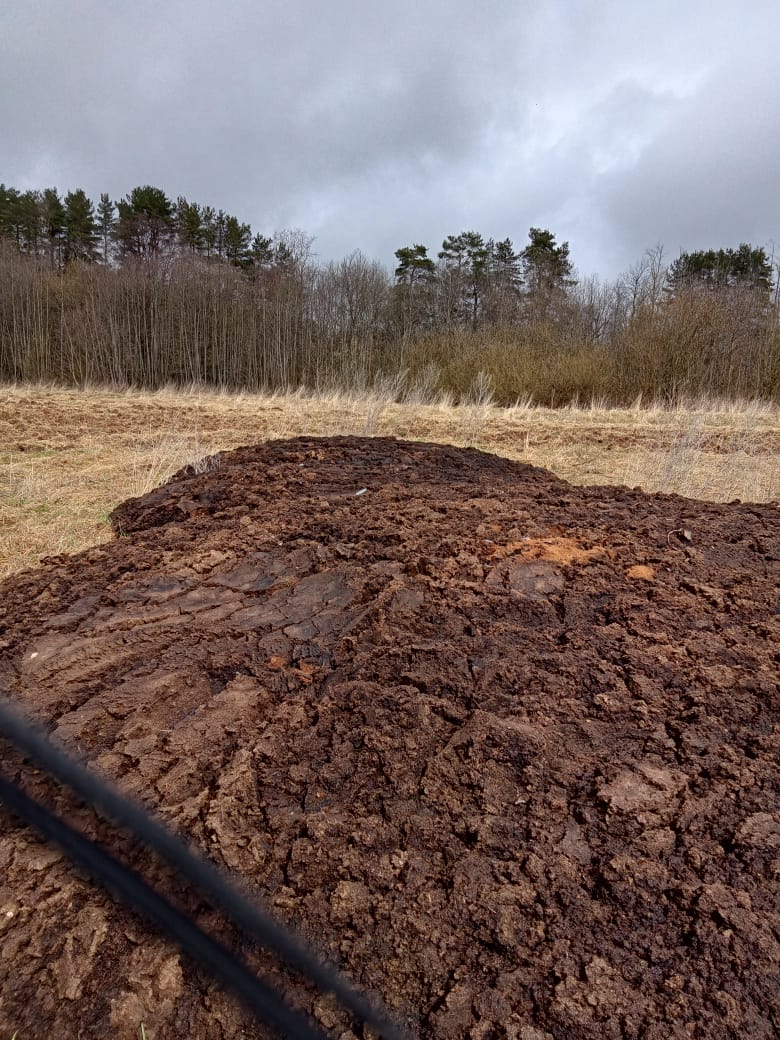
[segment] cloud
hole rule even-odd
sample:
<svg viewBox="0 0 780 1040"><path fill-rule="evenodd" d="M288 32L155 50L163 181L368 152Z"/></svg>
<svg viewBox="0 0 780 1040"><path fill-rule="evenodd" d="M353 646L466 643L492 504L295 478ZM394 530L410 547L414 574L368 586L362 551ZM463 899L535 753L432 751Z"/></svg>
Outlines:
<svg viewBox="0 0 780 1040"><path fill-rule="evenodd" d="M602 207L615 227L626 229L633 239L664 242L675 255L680 250L736 245L745 240L760 246L778 232L776 199L777 175L780 170L780 109L761 102L769 85L763 70L733 82L714 75L677 109L674 120L667 123L641 153L631 168L605 181L602 186ZM774 86L775 97L780 90L780 81Z"/></svg>
<svg viewBox="0 0 780 1040"><path fill-rule="evenodd" d="M754 2L739 12L723 1L629 5L617 0L552 0L546 5L499 0L481 6L464 0L397 1L394 5L365 4L365 0L264 0L174 0L168 3L41 0L0 13L0 96L9 100L0 113L3 160L0 179L19 187L83 187L94 197L107 190L115 199L142 182L229 210L263 232L294 225L317 235L316 249L325 259L360 249L390 265L394 248L419 240L436 251L445 235L469 228L522 244L531 224L548 226L570 244L578 268L612 275L660 239L672 250L780 237L774 203L779 144L775 3Z"/></svg>

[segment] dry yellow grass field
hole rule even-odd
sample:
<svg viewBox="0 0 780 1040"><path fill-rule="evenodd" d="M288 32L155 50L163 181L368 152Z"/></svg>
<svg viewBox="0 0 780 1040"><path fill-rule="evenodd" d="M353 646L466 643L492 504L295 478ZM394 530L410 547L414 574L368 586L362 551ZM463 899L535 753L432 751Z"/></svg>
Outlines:
<svg viewBox="0 0 780 1040"><path fill-rule="evenodd" d="M774 501L780 499L780 408L756 404L726 405L705 402L674 409L640 406L622 410L595 407L554 410L521 405L501 410L485 400L457 408L446 402L397 404L381 391L360 396L291 394L270 396L219 393L199 389L150 393L94 389L85 391L41 386L5 386L0 388L0 576L37 564L44 556L75 551L112 537L107 515L121 500L147 492L183 466L217 451L268 439L300 435L381 435L473 446L549 469L577 484L621 484L717 501Z"/></svg>

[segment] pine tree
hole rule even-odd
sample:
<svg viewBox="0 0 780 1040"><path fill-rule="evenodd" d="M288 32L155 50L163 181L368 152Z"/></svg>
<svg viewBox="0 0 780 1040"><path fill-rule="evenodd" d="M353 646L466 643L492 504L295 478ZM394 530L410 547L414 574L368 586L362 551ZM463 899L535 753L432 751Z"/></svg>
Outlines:
<svg viewBox="0 0 780 1040"><path fill-rule="evenodd" d="M227 228L227 215L223 210L219 210L214 220L215 236L215 250L218 257L223 260L225 253L225 243Z"/></svg>
<svg viewBox="0 0 780 1040"><path fill-rule="evenodd" d="M43 224L43 208L41 192L29 190L17 197L15 208L16 212L16 226L17 240L21 251L33 255L39 255L41 241L44 235Z"/></svg>
<svg viewBox="0 0 780 1040"><path fill-rule="evenodd" d="M532 320L543 320L553 315L556 305L560 303L564 296L567 288L574 284L572 263L570 259L568 241L557 246L554 234L548 230L532 227L529 231L529 243L520 254L529 308L529 315Z"/></svg>
<svg viewBox="0 0 780 1040"><path fill-rule="evenodd" d="M95 216L93 204L82 189L68 193L65 199L65 214L64 218L65 236L65 262L77 260L92 262L96 259L96 253L99 236L99 229Z"/></svg>
<svg viewBox="0 0 780 1040"><path fill-rule="evenodd" d="M523 279L521 256L515 250L510 238L497 242L491 239L487 244L487 279L488 287L485 307L491 322L504 322L513 321L517 316Z"/></svg>
<svg viewBox="0 0 780 1040"><path fill-rule="evenodd" d="M216 248L217 238L216 213L212 206L206 206L202 208L201 217L202 228L201 233L203 243L203 247L207 258L211 257Z"/></svg>
<svg viewBox="0 0 780 1040"><path fill-rule="evenodd" d="M172 243L175 230L173 205L165 192L158 188L147 185L134 188L130 194L116 204L119 216L115 236L122 256L132 256L144 259L152 259L165 253Z"/></svg>
<svg viewBox="0 0 780 1040"><path fill-rule="evenodd" d="M436 278L436 266L425 245L417 244L395 250L395 256L398 262L395 272L396 283L394 297L400 324L402 339L407 340L418 328L430 326L433 313L433 290Z"/></svg>
<svg viewBox="0 0 780 1040"><path fill-rule="evenodd" d="M397 249L394 255L399 262L395 272L396 281L400 284L412 285L431 281L435 275L435 263L428 255L427 247L416 243L414 246Z"/></svg>
<svg viewBox="0 0 780 1040"><path fill-rule="evenodd" d="M753 247L744 243L737 249L713 249L682 253L670 266L668 274L669 291L675 294L683 289L715 291L738 287L753 289L768 297L772 284L772 264L764 249Z"/></svg>
<svg viewBox="0 0 780 1040"><path fill-rule="evenodd" d="M47 248L51 265L59 267L63 261L63 243L65 228L65 208L56 188L49 188L44 190L41 201L43 228L47 243Z"/></svg>
<svg viewBox="0 0 780 1040"><path fill-rule="evenodd" d="M251 262L251 229L249 224L242 224L233 216L227 216L225 222L224 245L225 255L228 261L236 266L247 267Z"/></svg>
<svg viewBox="0 0 780 1040"><path fill-rule="evenodd" d="M189 203L186 198L180 196L177 200L175 211L176 230L180 249L190 253L198 253L202 251L204 243L203 215L200 206L196 203Z"/></svg>
<svg viewBox="0 0 780 1040"><path fill-rule="evenodd" d="M256 268L265 269L271 266L273 262L274 256L273 240L257 232L252 240L251 247L251 262Z"/></svg>
<svg viewBox="0 0 780 1040"><path fill-rule="evenodd" d="M18 246L17 229L18 191L0 183L0 236L16 241Z"/></svg>
<svg viewBox="0 0 780 1040"><path fill-rule="evenodd" d="M448 320L468 320L475 329L479 321L481 302L485 287L488 259L488 250L481 234L473 231L466 231L456 236L448 236L444 241L439 255L440 279L446 298L445 307Z"/></svg>
<svg viewBox="0 0 780 1040"><path fill-rule="evenodd" d="M295 271L296 261L294 252L290 245L284 240L278 240L274 242L273 257L273 265L276 270L284 274L291 274Z"/></svg>
<svg viewBox="0 0 780 1040"><path fill-rule="evenodd" d="M488 264L491 277L494 283L506 288L519 289L523 282L521 255L515 252L512 240L508 238L497 243L492 240L488 243Z"/></svg>
<svg viewBox="0 0 780 1040"><path fill-rule="evenodd" d="M109 265L111 258L111 243L116 226L115 205L107 193L101 193L97 211L97 221L100 235L102 254L102 263Z"/></svg>

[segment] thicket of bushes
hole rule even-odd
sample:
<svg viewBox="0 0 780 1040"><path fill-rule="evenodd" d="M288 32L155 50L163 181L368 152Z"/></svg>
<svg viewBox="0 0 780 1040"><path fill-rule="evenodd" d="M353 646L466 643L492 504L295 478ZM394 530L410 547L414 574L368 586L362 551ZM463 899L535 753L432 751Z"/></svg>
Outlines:
<svg viewBox="0 0 780 1040"><path fill-rule="evenodd" d="M741 284L676 286L672 293L658 254L651 254L621 281L606 286L595 280L569 285L544 307L520 307L507 318L505 309L489 322L445 321L430 305L431 286L394 281L382 267L357 254L338 264L317 265L291 248L285 263L249 271L191 256L128 260L121 267L73 261L61 268L0 241L0 380L7 381L43 380L79 385L108 383L153 388L168 384L208 383L219 387L276 390L298 387L360 389L394 376L399 391L449 392L457 399L467 397L474 385L491 386L497 402L507 404L530 397L538 403L561 405L576 399L624 405L638 398L673 400L686 396L780 400L780 329L776 304L767 293Z"/></svg>

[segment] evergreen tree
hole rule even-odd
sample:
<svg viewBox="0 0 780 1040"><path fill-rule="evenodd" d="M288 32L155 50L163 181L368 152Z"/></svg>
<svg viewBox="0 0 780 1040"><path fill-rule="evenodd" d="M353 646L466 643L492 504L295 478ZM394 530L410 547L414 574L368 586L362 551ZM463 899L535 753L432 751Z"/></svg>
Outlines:
<svg viewBox="0 0 780 1040"><path fill-rule="evenodd" d="M29 254L38 255L40 248L41 241L44 235L43 224L43 206L41 192L29 190L17 197L15 206L16 212L16 227L17 241L21 250Z"/></svg>
<svg viewBox="0 0 780 1040"><path fill-rule="evenodd" d="M512 240L508 238L497 243L490 239L488 245L488 265L491 278L494 284L511 289L518 290L523 282L521 255L515 252Z"/></svg>
<svg viewBox="0 0 780 1040"><path fill-rule="evenodd" d="M0 183L0 236L16 241L18 246L17 230L18 191Z"/></svg>
<svg viewBox="0 0 780 1040"><path fill-rule="evenodd" d="M570 259L568 241L557 246L554 234L548 230L532 227L529 231L529 243L520 254L531 320L545 319L553 312L556 304L560 303L568 287L574 284L572 277L573 269Z"/></svg>
<svg viewBox="0 0 780 1040"><path fill-rule="evenodd" d="M273 240L258 233L252 239L250 254L251 262L256 268L265 269L272 265L274 258Z"/></svg>
<svg viewBox="0 0 780 1040"><path fill-rule="evenodd" d="M746 243L742 243L737 250L730 250L731 256L731 277L733 282L745 285L767 295L771 292L773 271L772 263L764 248L755 248Z"/></svg>
<svg viewBox="0 0 780 1040"><path fill-rule="evenodd" d="M102 262L107 265L111 258L111 244L116 226L115 205L107 193L101 193L97 213L97 222L100 235L102 255Z"/></svg>
<svg viewBox="0 0 780 1040"><path fill-rule="evenodd" d="M233 216L226 216L225 222L224 245L225 256L229 262L237 266L246 267L251 264L251 229L249 224L242 224Z"/></svg>
<svg viewBox="0 0 780 1040"><path fill-rule="evenodd" d="M186 252L197 253L202 251L204 243L204 237L203 218L200 206L196 203L189 203L186 198L180 196L177 200L175 211L176 230L180 249Z"/></svg>
<svg viewBox="0 0 780 1040"><path fill-rule="evenodd" d="M16 189L10 188L6 190L6 198L7 230L9 238L13 239L17 247L21 251L23 247L24 224L23 215L22 194Z"/></svg>
<svg viewBox="0 0 780 1040"><path fill-rule="evenodd" d="M515 250L512 241L508 238L498 243L491 239L487 244L487 279L488 285L486 307L489 320L495 322L511 321L516 318L523 281L521 256Z"/></svg>
<svg viewBox="0 0 780 1040"><path fill-rule="evenodd" d="M477 327L483 293L485 288L489 253L482 235L473 231L466 231L456 236L449 236L444 240L439 256L440 278L445 294L445 307L448 320L463 320L467 315L473 327Z"/></svg>
<svg viewBox="0 0 780 1040"><path fill-rule="evenodd" d="M487 249L482 235L473 231L465 231L456 236L448 236L444 241L438 256L446 265L464 269L472 273L483 273L487 260Z"/></svg>
<svg viewBox="0 0 780 1040"><path fill-rule="evenodd" d="M227 228L227 215L223 210L219 210L214 220L215 238L215 252L220 259L223 259L225 255L225 243Z"/></svg>
<svg viewBox="0 0 780 1040"><path fill-rule="evenodd" d="M49 188L44 190L41 201L43 228L47 243L47 249L52 266L61 266L63 259L62 247L65 229L65 208L56 188Z"/></svg>
<svg viewBox="0 0 780 1040"><path fill-rule="evenodd" d="M99 239L99 229L95 216L93 204L81 188L73 192L69 192L65 199L64 227L65 231L65 262L76 260L92 262L96 259L97 246Z"/></svg>
<svg viewBox="0 0 780 1040"><path fill-rule="evenodd" d="M117 203L118 219L115 235L122 257L132 256L144 259L150 259L161 255L170 247L175 230L174 211L171 201L162 189L147 185L134 188L130 194Z"/></svg>
<svg viewBox="0 0 780 1040"><path fill-rule="evenodd" d="M768 296L771 290L772 278L772 264L764 249L743 244L737 249L713 249L682 253L671 265L668 274L669 291L676 293L683 289L704 289L713 291L740 286L755 290Z"/></svg>
<svg viewBox="0 0 780 1040"><path fill-rule="evenodd" d="M395 251L395 257L399 262L395 272L396 281L400 284L412 285L432 281L435 276L435 263L428 255L427 247L419 244L409 247L404 247Z"/></svg>
<svg viewBox="0 0 780 1040"><path fill-rule="evenodd" d="M202 208L201 217L201 236L206 257L209 258L216 249L217 238L216 213L212 206L206 206Z"/></svg>
<svg viewBox="0 0 780 1040"><path fill-rule="evenodd" d="M296 259L293 250L287 242L281 240L274 243L273 258L273 264L275 269L284 274L292 274L296 265Z"/></svg>
<svg viewBox="0 0 780 1040"><path fill-rule="evenodd" d="M394 294L401 330L402 339L407 340L418 328L429 326L433 315L433 289L436 277L436 266L433 259L429 257L427 247L420 243L395 250L395 256L398 261L398 265L395 270L396 284Z"/></svg>

